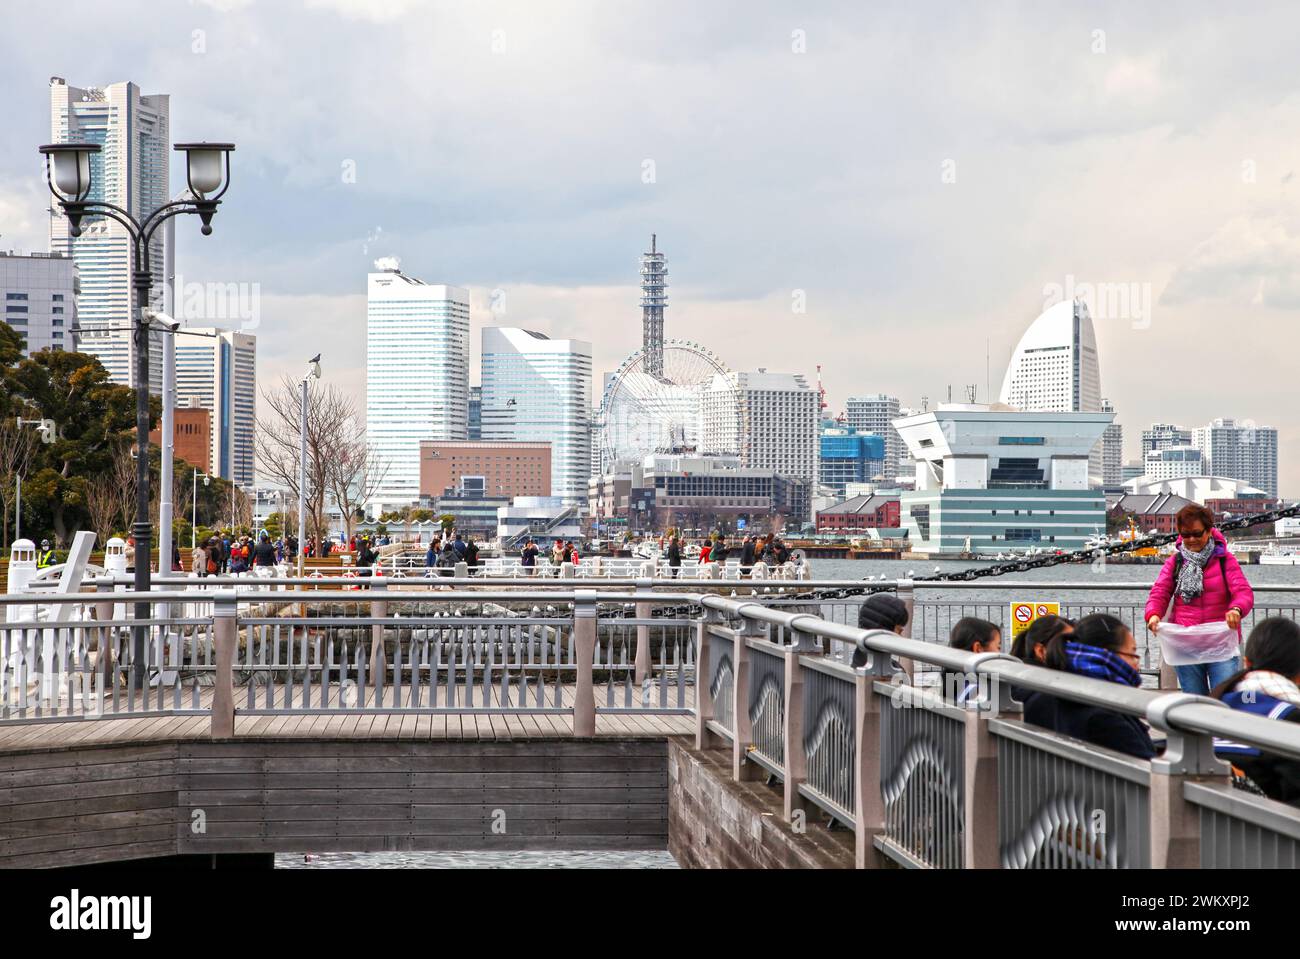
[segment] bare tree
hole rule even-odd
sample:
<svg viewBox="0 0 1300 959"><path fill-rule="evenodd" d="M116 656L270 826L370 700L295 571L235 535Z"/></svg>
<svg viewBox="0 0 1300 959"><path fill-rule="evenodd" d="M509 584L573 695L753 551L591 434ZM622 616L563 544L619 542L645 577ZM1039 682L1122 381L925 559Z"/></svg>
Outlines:
<svg viewBox="0 0 1300 959"><path fill-rule="evenodd" d="M36 441L35 431L18 427L12 418L0 419L0 502L3 506L3 525L0 529L0 533L6 552L9 545L8 535L11 511L16 507L16 479L25 473Z"/></svg>
<svg viewBox="0 0 1300 959"><path fill-rule="evenodd" d="M112 534L120 516L121 504L115 478L110 474L100 474L89 479L86 484L85 493L86 505L92 527L96 535L96 542L102 547Z"/></svg>
<svg viewBox="0 0 1300 959"><path fill-rule="evenodd" d="M353 404L348 402L349 413L346 422L341 425L336 438L336 444L329 452L329 491L343 516L346 537L350 542L355 529L357 513L365 510L381 486L388 472L388 464L366 444L364 429L361 425Z"/></svg>
<svg viewBox="0 0 1300 959"><path fill-rule="evenodd" d="M308 392L306 439L306 490L300 490L299 473L301 405L301 383L285 375L277 386L263 391L256 441L257 456L263 473L291 491L295 498L301 497L304 503L309 533L315 535L318 542L328 535L326 504L331 487L332 455L340 447L342 439L351 435L350 423L356 417L351 402L331 383L316 383L311 385Z"/></svg>
<svg viewBox="0 0 1300 959"><path fill-rule="evenodd" d="M129 442L119 442L113 447L111 464L107 475L112 484L111 492L116 498L116 509L111 526L127 531L131 529L136 510L136 468L133 447Z"/></svg>

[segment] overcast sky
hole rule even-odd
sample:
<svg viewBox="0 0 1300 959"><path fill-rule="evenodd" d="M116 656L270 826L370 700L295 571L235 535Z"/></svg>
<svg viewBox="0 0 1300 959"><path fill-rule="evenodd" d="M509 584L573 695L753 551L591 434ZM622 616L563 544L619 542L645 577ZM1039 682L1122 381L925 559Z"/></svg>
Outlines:
<svg viewBox="0 0 1300 959"><path fill-rule="evenodd" d="M670 271L667 334L704 343L733 368L823 373L832 413L853 393L893 392L908 406L998 386L1022 330L1063 291L1093 292L1103 387L1125 429L1126 459L1136 459L1141 429L1154 421L1196 426L1221 415L1279 427L1281 492L1300 496L1300 409L1294 401L1300 342L1300 126L1299 11L1286 5L1159 4L678 2L415 2L411 0L83 2L46 5L5 0L0 50L0 248L46 250L46 196L36 146L49 140L48 77L87 87L131 79L147 93L170 93L173 140L235 140L234 183L207 239L190 222L179 223L180 272L186 282L241 283L258 292L259 373L266 382L322 351L326 377L364 395L365 276L376 256L398 256L408 274L472 289L474 370L482 325L517 325L594 342L597 378L639 345L638 257L656 231Z"/></svg>

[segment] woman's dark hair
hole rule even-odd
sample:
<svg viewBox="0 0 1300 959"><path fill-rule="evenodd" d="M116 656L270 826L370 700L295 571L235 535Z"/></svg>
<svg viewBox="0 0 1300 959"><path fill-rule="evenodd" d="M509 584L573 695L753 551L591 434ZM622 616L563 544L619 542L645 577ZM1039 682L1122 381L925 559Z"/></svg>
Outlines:
<svg viewBox="0 0 1300 959"><path fill-rule="evenodd" d="M909 619L907 608L903 601L893 594L881 592L870 594L859 609L858 628L892 630L906 625Z"/></svg>
<svg viewBox="0 0 1300 959"><path fill-rule="evenodd" d="M1000 634L1001 630L999 626L991 622L974 617L963 617L953 627L950 634L949 644L951 648L967 651L972 651L976 643L987 646L995 634Z"/></svg>
<svg viewBox="0 0 1300 959"><path fill-rule="evenodd" d="M1177 512L1175 519L1175 527L1180 532L1193 521L1199 521L1208 532L1214 525L1214 518L1212 513L1206 506L1196 503L1188 503Z"/></svg>
<svg viewBox="0 0 1300 959"><path fill-rule="evenodd" d="M1030 626L1016 637L1011 650L1011 655L1030 665L1038 665L1039 661L1033 654L1034 649L1041 646L1045 650L1051 640L1059 634L1071 632L1074 624L1066 618L1052 615L1036 618Z"/></svg>
<svg viewBox="0 0 1300 959"><path fill-rule="evenodd" d="M1286 617L1275 616L1263 619L1252 630L1245 646L1245 656L1251 666L1241 670L1218 685L1209 693L1212 698L1221 699L1235 688L1246 675L1255 670L1265 670L1277 673L1293 680L1300 675L1300 623Z"/></svg>
<svg viewBox="0 0 1300 959"><path fill-rule="evenodd" d="M1061 632L1052 637L1046 648L1046 665L1050 668L1068 672L1069 661L1065 647L1069 641L1110 651L1117 651L1123 644L1125 634L1130 631L1127 625L1116 617L1108 614L1096 613L1084 617L1075 622L1073 634Z"/></svg>

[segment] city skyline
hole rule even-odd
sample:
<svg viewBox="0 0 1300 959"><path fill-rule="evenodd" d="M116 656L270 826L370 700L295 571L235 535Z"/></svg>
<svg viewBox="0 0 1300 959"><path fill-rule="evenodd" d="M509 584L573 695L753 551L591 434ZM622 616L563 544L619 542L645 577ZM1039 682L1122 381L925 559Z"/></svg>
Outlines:
<svg viewBox="0 0 1300 959"><path fill-rule="evenodd" d="M66 45L36 26L34 9L10 13L16 31L31 39L1 65L13 134L0 149L0 247L26 252L48 248L47 199L33 147L48 135L48 80L124 82L171 97L172 139L224 135L240 143L240 189L222 209L222 245L178 235L179 266L188 280L259 285L259 381L300 370L305 336L323 353L327 377L362 397L364 295L355 292L375 256L399 254L412 274L470 289L472 339L486 326L515 325L593 343L595 373L614 368L641 340L637 260L651 231L671 260L673 296L664 331L711 344L736 371L769 367L807 375L821 362L833 413L862 391L898 395L908 406L998 378L1020 334L1054 297L1088 286L1109 395L1128 434L1124 461L1138 460L1138 431L1149 423L1247 419L1279 428L1280 492L1300 490L1300 419L1287 402L1287 350L1262 350L1241 369L1220 369L1206 357L1229 336L1265 344L1288 336L1300 286L1288 263L1300 240L1300 206L1291 183L1298 152L1283 134L1296 109L1281 30L1223 14L1212 37L1140 10L1026 12L1021 25L958 7L922 50L912 44L928 23L900 10L869 16L843 4L815 16L763 9L691 11L686 34L584 8L579 16L551 18L510 3L470 10L358 2L321 3L286 21L279 6L226 1L150 11L151 36L135 35L128 15L73 2L71 38L104 37L71 64ZM615 78L628 68L663 91L656 109L629 118L613 109L629 91ZM916 58L912 90L900 90L859 55L864 48ZM412 132L399 112L372 110L375 87L407 90L410 108L440 121ZM346 51L368 82L355 85L318 67ZM703 71L717 73L716 102L702 105L688 95ZM471 111L445 89L450 76L483 94ZM995 78L968 70L1014 49L1017 54ZM266 98L258 86L276 57L281 95ZM1255 65L1217 83L1247 47ZM1166 372L1202 369L1214 388ZM203 316L196 325L244 326L228 317ZM883 151L871 146L880 127L895 130ZM559 57L567 68L541 77L538 66ZM1011 225L989 243L989 222Z"/></svg>

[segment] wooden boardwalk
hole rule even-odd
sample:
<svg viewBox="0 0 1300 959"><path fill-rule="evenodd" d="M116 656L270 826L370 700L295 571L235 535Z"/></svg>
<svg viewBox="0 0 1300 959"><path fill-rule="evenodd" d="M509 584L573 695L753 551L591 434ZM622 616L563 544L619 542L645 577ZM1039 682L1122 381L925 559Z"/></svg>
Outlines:
<svg viewBox="0 0 1300 959"><path fill-rule="evenodd" d="M248 689L236 688L235 739L453 741L505 742L520 740L573 739L571 713L482 712L470 713L429 713L349 710L328 714L294 714L246 715ZM125 745L210 739L209 715L166 715L135 718L127 716L85 720L0 723L0 755L99 745ZM596 738L660 739L674 735L692 735L695 728L694 715L645 712L606 713L607 688L596 686ZM476 691L476 708L501 710L499 689L492 689L490 706L481 702L482 690ZM572 708L574 686L562 687L562 707ZM257 708L266 710L268 687L257 687ZM213 694L211 687L201 690L200 707L209 709ZM686 688L686 707L694 708L694 687ZM274 687L276 708L283 703L284 688ZM624 705L623 690L615 689L615 709ZM668 706L676 706L677 689L668 689ZM639 689L633 697L634 709L643 703ZM182 707L190 705L189 692L182 693ZM409 688L401 698L404 705L411 704ZM651 705L659 703L656 692L650 698ZM548 707L554 694L548 689ZM385 692L391 704L392 690Z"/></svg>

